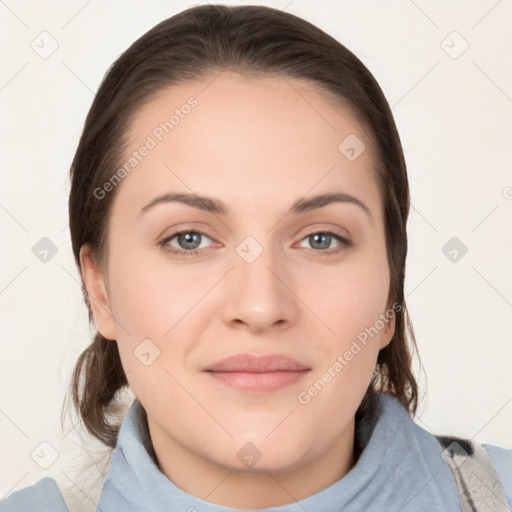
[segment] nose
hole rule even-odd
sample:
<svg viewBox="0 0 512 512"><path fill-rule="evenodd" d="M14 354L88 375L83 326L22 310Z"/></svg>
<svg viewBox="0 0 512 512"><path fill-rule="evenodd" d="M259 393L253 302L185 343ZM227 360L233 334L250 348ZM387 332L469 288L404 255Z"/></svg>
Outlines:
<svg viewBox="0 0 512 512"><path fill-rule="evenodd" d="M233 327L247 330L253 333L259 333L267 331L279 331L285 329L296 322L299 310L296 296L293 291L294 286L293 277L290 271L286 271L284 261L280 260L268 250L264 250L256 260L250 263L235 254L235 264L227 279L228 283L225 289L225 298L223 308L223 321Z"/></svg>

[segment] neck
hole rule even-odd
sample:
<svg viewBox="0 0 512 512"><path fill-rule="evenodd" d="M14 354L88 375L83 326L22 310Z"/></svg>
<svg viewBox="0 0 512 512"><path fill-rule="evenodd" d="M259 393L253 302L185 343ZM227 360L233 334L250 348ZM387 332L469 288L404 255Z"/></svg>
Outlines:
<svg viewBox="0 0 512 512"><path fill-rule="evenodd" d="M163 433L156 424L148 420L148 424L159 469L178 487L184 491L206 501L222 506L241 509L259 509L280 506L292 503L317 493L331 485L347 474L356 462L354 448L354 420L349 424L340 438L323 453L311 461L296 464L293 469L286 468L264 471L240 471L218 465L189 451L186 447Z"/></svg>

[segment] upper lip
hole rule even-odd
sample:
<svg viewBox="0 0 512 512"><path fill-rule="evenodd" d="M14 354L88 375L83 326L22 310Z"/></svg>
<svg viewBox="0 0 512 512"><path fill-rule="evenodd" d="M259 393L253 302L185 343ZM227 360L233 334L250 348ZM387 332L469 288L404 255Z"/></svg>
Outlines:
<svg viewBox="0 0 512 512"><path fill-rule="evenodd" d="M281 371L301 371L310 370L310 368L285 355L275 354L258 355L242 354L238 354L223 359L206 368L205 371L216 372L242 372L261 373Z"/></svg>

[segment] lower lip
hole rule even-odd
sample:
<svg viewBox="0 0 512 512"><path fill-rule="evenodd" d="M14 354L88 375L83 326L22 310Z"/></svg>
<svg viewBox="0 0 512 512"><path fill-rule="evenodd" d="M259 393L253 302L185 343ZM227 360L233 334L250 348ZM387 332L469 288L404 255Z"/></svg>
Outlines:
<svg viewBox="0 0 512 512"><path fill-rule="evenodd" d="M211 376L227 385L244 391L261 392L273 391L278 390L295 383L306 375L309 370L302 371L278 371L258 373L256 372L209 372Z"/></svg>

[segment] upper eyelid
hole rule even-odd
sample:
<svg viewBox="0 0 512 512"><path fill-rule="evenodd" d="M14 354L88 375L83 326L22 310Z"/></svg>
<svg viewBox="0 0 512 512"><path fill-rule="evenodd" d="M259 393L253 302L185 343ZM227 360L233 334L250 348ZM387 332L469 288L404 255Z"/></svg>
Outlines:
<svg viewBox="0 0 512 512"><path fill-rule="evenodd" d="M195 228L186 228L182 229L178 229L162 239L167 240L169 240L174 238L175 237L185 233L197 233L206 236L211 239L214 239L214 237L206 231L201 229Z"/></svg>

